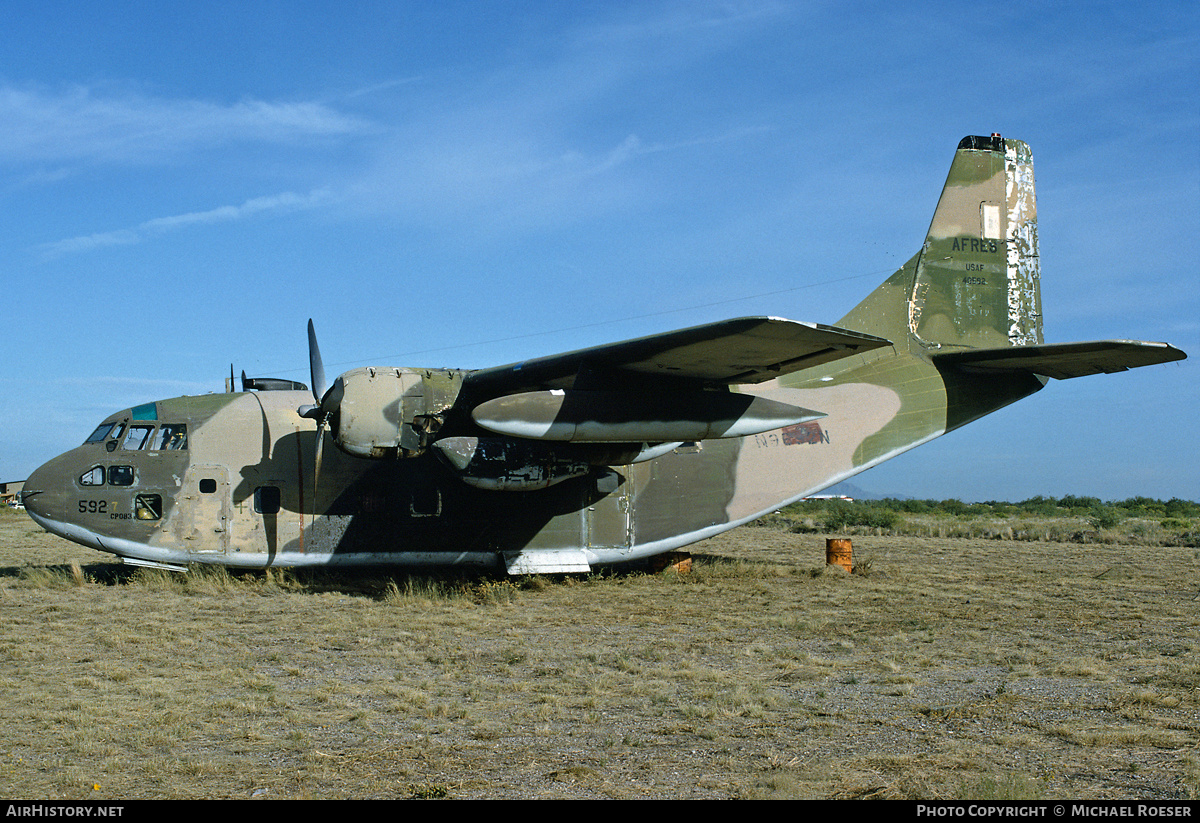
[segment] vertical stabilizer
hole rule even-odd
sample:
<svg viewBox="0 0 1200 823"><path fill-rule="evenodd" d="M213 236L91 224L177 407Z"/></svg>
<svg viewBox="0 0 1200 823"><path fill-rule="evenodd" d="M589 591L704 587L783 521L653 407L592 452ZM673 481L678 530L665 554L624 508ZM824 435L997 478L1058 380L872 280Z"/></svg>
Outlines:
<svg viewBox="0 0 1200 823"><path fill-rule="evenodd" d="M896 336L902 329L923 347L936 349L965 347L984 348L1038 344L1042 342L1036 206L1032 158L1028 144L995 136L965 138L960 142L922 250L837 325L872 333Z"/></svg>

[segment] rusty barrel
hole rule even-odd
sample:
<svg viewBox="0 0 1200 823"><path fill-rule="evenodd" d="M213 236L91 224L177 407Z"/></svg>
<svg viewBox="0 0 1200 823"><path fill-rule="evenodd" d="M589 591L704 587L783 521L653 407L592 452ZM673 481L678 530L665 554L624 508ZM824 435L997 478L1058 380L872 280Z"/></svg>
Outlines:
<svg viewBox="0 0 1200 823"><path fill-rule="evenodd" d="M837 565L845 569L848 573L852 572L852 547L850 539L842 538L827 538L826 543L826 565Z"/></svg>

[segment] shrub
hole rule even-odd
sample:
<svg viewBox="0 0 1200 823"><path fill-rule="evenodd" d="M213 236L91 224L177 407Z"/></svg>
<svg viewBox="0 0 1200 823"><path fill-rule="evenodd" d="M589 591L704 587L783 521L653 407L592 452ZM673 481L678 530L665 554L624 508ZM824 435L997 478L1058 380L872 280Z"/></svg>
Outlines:
<svg viewBox="0 0 1200 823"><path fill-rule="evenodd" d="M1112 507L1101 504L1099 504L1092 508L1087 519L1094 529L1110 529L1116 527L1123 519L1119 511Z"/></svg>
<svg viewBox="0 0 1200 823"><path fill-rule="evenodd" d="M838 531L850 527L863 527L885 529L893 529L900 520L899 514L890 508L862 503L853 503L842 501L832 501L825 514L824 524L827 531Z"/></svg>

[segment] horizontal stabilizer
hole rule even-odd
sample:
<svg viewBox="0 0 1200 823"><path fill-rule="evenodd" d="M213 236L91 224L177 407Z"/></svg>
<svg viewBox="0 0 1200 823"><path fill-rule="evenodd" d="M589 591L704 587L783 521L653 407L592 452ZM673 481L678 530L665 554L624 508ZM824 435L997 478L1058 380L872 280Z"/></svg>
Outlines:
<svg viewBox="0 0 1200 823"><path fill-rule="evenodd" d="M951 365L972 372L1024 372L1060 379L1124 371L1132 368L1176 361L1187 358L1185 353L1165 343L1118 340L963 350L932 355L936 364Z"/></svg>

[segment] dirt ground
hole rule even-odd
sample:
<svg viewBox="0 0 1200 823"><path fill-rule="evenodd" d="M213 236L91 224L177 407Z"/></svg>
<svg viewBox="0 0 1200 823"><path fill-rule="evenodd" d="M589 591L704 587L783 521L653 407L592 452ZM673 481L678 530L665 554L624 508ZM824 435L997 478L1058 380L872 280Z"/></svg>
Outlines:
<svg viewBox="0 0 1200 823"><path fill-rule="evenodd" d="M0 708L0 792L20 798L959 798L992 799L1196 798L1200 792L1200 564L1196 549L984 540L854 537L855 575L824 566L824 538L751 525L694 547L690 574L616 574L534 581L478 580L448 584L399 577L347 578L146 574L42 533L30 521L6 515L0 522L0 683L9 697Z"/></svg>

